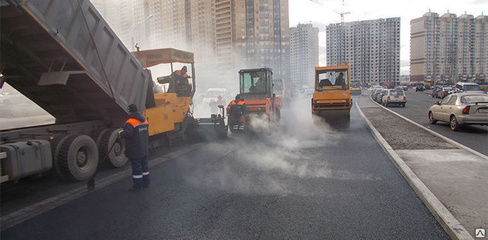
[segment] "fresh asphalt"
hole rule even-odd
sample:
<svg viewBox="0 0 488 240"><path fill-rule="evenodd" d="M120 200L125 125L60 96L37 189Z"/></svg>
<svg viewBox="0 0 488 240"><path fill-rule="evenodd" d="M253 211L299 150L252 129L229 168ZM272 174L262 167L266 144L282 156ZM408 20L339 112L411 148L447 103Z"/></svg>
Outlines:
<svg viewBox="0 0 488 240"><path fill-rule="evenodd" d="M105 178L98 179L97 190L81 196L1 231L1 239L447 239L448 235L401 174L370 132L366 121L361 118L357 107L352 109L350 128L337 130L324 125L318 128L310 127L300 117L309 118L311 110L304 108L302 112L290 114L282 111L282 123L286 130L273 132L249 137L230 137L228 141L199 145L181 154L165 155L152 160L160 163L151 167L152 187L139 193L127 192L130 182L130 174L125 173L119 181L106 182Z"/></svg>

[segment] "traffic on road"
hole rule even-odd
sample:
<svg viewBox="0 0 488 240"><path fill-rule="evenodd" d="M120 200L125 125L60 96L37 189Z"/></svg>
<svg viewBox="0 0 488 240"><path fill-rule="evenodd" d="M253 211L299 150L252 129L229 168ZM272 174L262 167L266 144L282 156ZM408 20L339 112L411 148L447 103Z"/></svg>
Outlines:
<svg viewBox="0 0 488 240"><path fill-rule="evenodd" d="M449 125L449 122L436 122L436 124L431 124L429 121L429 108L438 104L436 103L442 101L431 96L432 91L417 92L412 90L404 92L408 101L405 108L391 107L387 108L419 124L455 141L475 150L485 155L488 155L488 131L488 126L478 125L465 125L460 128L459 131L452 131ZM486 96L485 94L480 96ZM481 102L479 105L482 106Z"/></svg>

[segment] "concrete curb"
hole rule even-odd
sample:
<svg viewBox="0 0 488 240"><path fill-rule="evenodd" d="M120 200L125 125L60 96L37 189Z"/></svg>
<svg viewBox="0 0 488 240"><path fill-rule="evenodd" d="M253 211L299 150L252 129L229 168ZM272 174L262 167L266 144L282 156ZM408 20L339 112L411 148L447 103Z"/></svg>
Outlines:
<svg viewBox="0 0 488 240"><path fill-rule="evenodd" d="M453 239L466 239L475 240L469 233L430 190L410 168L374 127L361 110L356 101L355 106L357 108L360 115L366 122L370 130L378 142L391 159L397 168L407 181L412 188L422 200L427 207L449 236Z"/></svg>
<svg viewBox="0 0 488 240"><path fill-rule="evenodd" d="M389 109L378 103L370 98L371 102L372 101L379 106L388 111L403 119L412 124L423 129L432 134L456 146L457 147L468 151L488 161L488 156L485 155L477 151L457 142L438 133L415 122L399 114L394 111Z"/></svg>

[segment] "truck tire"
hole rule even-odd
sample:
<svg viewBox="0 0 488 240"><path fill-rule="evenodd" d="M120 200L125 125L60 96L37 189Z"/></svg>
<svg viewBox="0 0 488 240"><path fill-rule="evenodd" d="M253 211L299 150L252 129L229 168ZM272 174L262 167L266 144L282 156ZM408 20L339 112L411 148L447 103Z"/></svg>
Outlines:
<svg viewBox="0 0 488 240"><path fill-rule="evenodd" d="M107 131L111 130L109 129L104 129L100 131L98 131L92 136L96 143L99 149L99 152L101 155L100 150L100 146L102 139Z"/></svg>
<svg viewBox="0 0 488 240"><path fill-rule="evenodd" d="M61 181L62 180L66 181L69 180L69 175L66 175L64 171L61 170L63 164L61 164L59 160L58 162L59 156L58 158L59 154L62 144L69 138L73 136L72 135L68 135L60 138L55 138L55 139L52 146L53 160L54 169L55 169L57 177L59 177Z"/></svg>
<svg viewBox="0 0 488 240"><path fill-rule="evenodd" d="M118 133L119 129L110 129L104 133L98 145L99 157L100 161L103 161L105 156L106 156L108 151L109 151L113 144L115 144L104 163L109 163L113 166L117 168L122 167L127 163L128 159L125 155L126 146L124 139L118 137Z"/></svg>
<svg viewBox="0 0 488 240"><path fill-rule="evenodd" d="M68 135L56 146L55 161L55 168L62 179L67 180L74 180L81 181L86 180L94 174L98 166L99 158L98 149L94 140L90 137L86 135Z"/></svg>

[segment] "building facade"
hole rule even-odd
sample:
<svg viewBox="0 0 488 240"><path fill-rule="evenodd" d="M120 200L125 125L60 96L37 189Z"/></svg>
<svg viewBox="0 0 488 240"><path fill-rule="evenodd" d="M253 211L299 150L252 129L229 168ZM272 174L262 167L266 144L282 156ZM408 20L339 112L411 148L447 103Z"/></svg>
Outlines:
<svg viewBox="0 0 488 240"><path fill-rule="evenodd" d="M134 45L138 44L141 50L170 47L194 52L197 66L206 65L202 69L202 73L207 73L214 79L220 78L237 82L237 73L239 69L247 68L268 67L272 68L275 78L289 79L290 72L289 63L289 54L290 44L289 35L288 0L122 0L124 3L111 0L92 0L97 8L113 27L115 31L130 50L135 50ZM127 16L113 16L122 13L121 9L124 4L128 5ZM119 22L128 22L119 26Z"/></svg>
<svg viewBox="0 0 488 240"><path fill-rule="evenodd" d="M272 68L275 79L285 79L285 82L289 82L290 70L290 44L289 17L288 0L237 0L234 2L245 2L245 5L240 5L240 9L245 9L245 13L236 11L236 23L245 23L245 28L235 30L240 33L235 38L241 39L246 61L249 68L262 67L268 67ZM238 46L241 43L237 42Z"/></svg>
<svg viewBox="0 0 488 240"><path fill-rule="evenodd" d="M382 19L333 24L327 26L326 33L327 65L331 66L336 65L342 65L347 61L350 67L351 82L363 85L370 85L386 83L399 83L400 79L400 18L389 18Z"/></svg>
<svg viewBox="0 0 488 240"><path fill-rule="evenodd" d="M440 84L453 84L459 81L486 81L488 72L488 16L479 16L475 18L472 15L464 14L458 17L455 14L447 13L441 16L436 13L429 12L424 14L421 18L411 20L411 51L410 55L411 81L416 82L427 82L433 85Z"/></svg>
<svg viewBox="0 0 488 240"><path fill-rule="evenodd" d="M112 0L91 0L92 3L100 13L110 25L110 26L121 40L125 46L129 48L130 51L134 50L135 41L134 37L139 29L135 29L134 26L135 17L134 12L134 0L121 0L116 2L117 4ZM140 30L142 33L143 29Z"/></svg>
<svg viewBox="0 0 488 240"><path fill-rule="evenodd" d="M310 88L314 86L315 72L315 67L319 66L319 29L311 24L298 24L298 26L290 28L290 77L293 88L298 89L302 87L306 87Z"/></svg>

